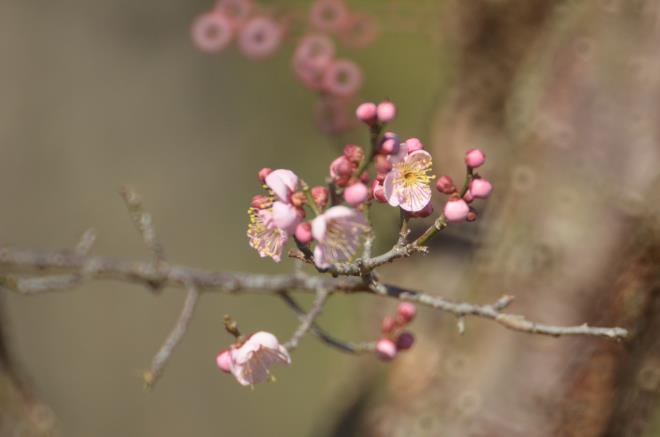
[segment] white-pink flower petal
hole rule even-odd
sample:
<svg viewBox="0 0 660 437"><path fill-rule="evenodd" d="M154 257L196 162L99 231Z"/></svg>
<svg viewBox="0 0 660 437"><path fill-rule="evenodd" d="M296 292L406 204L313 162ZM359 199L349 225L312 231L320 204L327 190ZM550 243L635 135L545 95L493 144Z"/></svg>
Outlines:
<svg viewBox="0 0 660 437"><path fill-rule="evenodd" d="M290 194L296 190L298 185L298 177L291 170L283 169L278 169L271 172L265 179L265 183L282 202L289 203L290 201Z"/></svg>
<svg viewBox="0 0 660 437"><path fill-rule="evenodd" d="M302 220L296 209L293 205L279 201L273 202L272 211L272 215L275 225L289 234L293 234L297 225Z"/></svg>
<svg viewBox="0 0 660 437"><path fill-rule="evenodd" d="M277 338L271 333L261 331L252 335L241 345L230 349L231 358L230 371L241 385L253 385L259 383L268 381L271 376L270 369L273 365L280 364L291 364L291 358L286 348L280 344Z"/></svg>
<svg viewBox="0 0 660 437"><path fill-rule="evenodd" d="M369 228L368 223L364 215L354 209L343 206L336 206L329 209L314 219L312 223L312 233L317 242L314 252L315 264L320 268L326 268L335 263L347 261L353 258L362 242L363 237Z"/></svg>

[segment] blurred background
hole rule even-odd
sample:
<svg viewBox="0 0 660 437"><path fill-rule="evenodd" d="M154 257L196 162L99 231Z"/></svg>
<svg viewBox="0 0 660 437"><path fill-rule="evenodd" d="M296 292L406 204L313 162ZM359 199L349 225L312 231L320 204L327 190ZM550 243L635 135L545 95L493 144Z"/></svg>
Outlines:
<svg viewBox="0 0 660 437"><path fill-rule="evenodd" d="M205 294L188 332L154 390L144 391L140 377L175 321L184 296L176 289L154 295L133 284L91 282L75 289L31 298L3 292L0 400L0 435L113 436L660 436L660 338L660 223L659 135L660 83L660 4L654 0L533 0L355 1L340 3L354 14L368 14L369 36L358 44L336 29L322 30L337 42L337 55L358 65L364 80L358 89L337 97L303 81L291 61L297 42L315 26L309 12L319 1L262 0L251 13L273 18L283 33L275 51L257 60L235 42L216 53L203 52L191 39L191 25L214 6L213 1L61 1L6 0L0 3L0 244L20 247L71 248L89 226L97 230L96 254L136 259L149 258L117 192L127 184L142 194L171 262L213 270L287 272L293 263L261 260L246 242L247 206L260 186L255 174L262 166L291 168L311 183L322 183L330 162L347 142L367 145L367 130L352 123L352 112L359 101L393 99L400 112L392 128L404 138L418 136L434 156L434 173L461 178L464 150L481 146L489 158L483 173L495 184L494 196L479 206L479 221L452 227L434 240L432 256L410 259L381 269L386 281L455 299L488 304L506 292L518 298L511 310L543 323L617 325L632 329L632 339L623 345L590 338L544 338L509 332L491 322L467 319L467 333L459 336L454 318L422 309L413 327L419 339L414 349L387 365L370 356L347 356L305 337L291 367L277 370L278 382L247 390L215 368L215 354L230 342L221 318L229 312L246 331L266 329L286 339L297 325L292 313L275 297ZM379 320L395 304L363 296L332 298L319 323L344 339L371 340L379 334ZM377 205L378 250L390 247L396 234L397 211Z"/></svg>

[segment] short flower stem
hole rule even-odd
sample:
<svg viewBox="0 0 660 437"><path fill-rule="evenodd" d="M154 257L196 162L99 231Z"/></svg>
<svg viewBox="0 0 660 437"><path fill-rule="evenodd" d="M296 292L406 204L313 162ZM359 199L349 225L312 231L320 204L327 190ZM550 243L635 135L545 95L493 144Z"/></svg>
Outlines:
<svg viewBox="0 0 660 437"><path fill-rule="evenodd" d="M377 124L370 127L370 147L367 155L363 159L354 174L355 177L359 178L373 160L378 150L378 143L383 126L381 124Z"/></svg>
<svg viewBox="0 0 660 437"><path fill-rule="evenodd" d="M301 180L300 182L301 184L303 193L304 193L308 203L314 214L317 216L321 214L321 212L315 200L311 193L310 187L309 186L306 182Z"/></svg>
<svg viewBox="0 0 660 437"><path fill-rule="evenodd" d="M445 216L441 213L432 226L431 226L419 237L415 240L413 244L417 246L421 246L425 245L425 243L439 232L444 229L448 226Z"/></svg>

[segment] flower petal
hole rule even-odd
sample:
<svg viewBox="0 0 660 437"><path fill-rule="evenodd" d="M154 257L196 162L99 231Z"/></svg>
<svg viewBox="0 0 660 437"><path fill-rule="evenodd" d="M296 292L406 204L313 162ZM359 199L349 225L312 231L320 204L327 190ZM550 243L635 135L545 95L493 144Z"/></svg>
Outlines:
<svg viewBox="0 0 660 437"><path fill-rule="evenodd" d="M324 213L315 218L312 222L312 234L315 240L322 242L325 238L327 227L327 223L326 218Z"/></svg>
<svg viewBox="0 0 660 437"><path fill-rule="evenodd" d="M397 176L398 178L398 170L394 169L388 173L388 174L385 178L383 184L383 193L388 202L391 206L395 207L399 206L399 201L398 197L395 192L394 181Z"/></svg>
<svg viewBox="0 0 660 437"><path fill-rule="evenodd" d="M266 177L265 182L266 184L282 202L289 203L289 195L296 190L298 183L298 177L292 171L285 169L277 169L272 172Z"/></svg>
<svg viewBox="0 0 660 437"><path fill-rule="evenodd" d="M273 203L272 211L272 215L274 223L278 228L283 230L290 234L295 233L295 228L301 219L297 212L295 207L290 204L279 201Z"/></svg>

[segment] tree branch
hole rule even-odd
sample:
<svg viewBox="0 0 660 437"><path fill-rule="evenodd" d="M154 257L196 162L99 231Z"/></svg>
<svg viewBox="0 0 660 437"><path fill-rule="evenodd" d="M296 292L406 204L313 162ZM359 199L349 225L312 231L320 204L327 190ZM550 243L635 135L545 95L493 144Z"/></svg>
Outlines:
<svg viewBox="0 0 660 437"><path fill-rule="evenodd" d="M340 351L352 354L358 354L368 352L373 352L375 349L375 342L363 342L359 343L351 342L345 342L334 337L329 334L314 322L310 325L310 332L319 338L323 343ZM285 303L300 317L306 316L306 313L302 307L286 292L281 292L280 296Z"/></svg>
<svg viewBox="0 0 660 437"><path fill-rule="evenodd" d="M312 293L319 289L324 289L331 293L344 293L367 292L384 297L413 302L464 317L470 316L491 319L509 329L530 333L555 336L568 335L586 335L621 340L627 337L628 331L621 328L604 328L582 325L571 327L560 327L541 324L529 321L522 316L500 312L502 307L495 305L478 305L467 303L455 303L440 297L385 284L369 283L358 277L344 277L336 278L295 274L255 274L206 271L178 265L162 264L157 270L151 262L132 261L96 256L83 256L74 251L24 250L0 248L0 268L13 271L48 273L57 271L72 274L84 272L82 280L109 279L140 284L150 287L154 282L169 286L184 288L189 284L197 288L199 292L218 291L229 293L236 293L248 291L270 294L291 290ZM0 284L15 291L22 292L19 288L11 285L16 282L5 277L0 279ZM30 293L36 294L50 290L43 288Z"/></svg>
<svg viewBox="0 0 660 437"><path fill-rule="evenodd" d="M145 384L150 389L159 380L175 348L187 331L199 298L199 291L192 285L188 285L184 305L177 321L174 327L159 350L153 358L150 369L145 372L143 376Z"/></svg>

